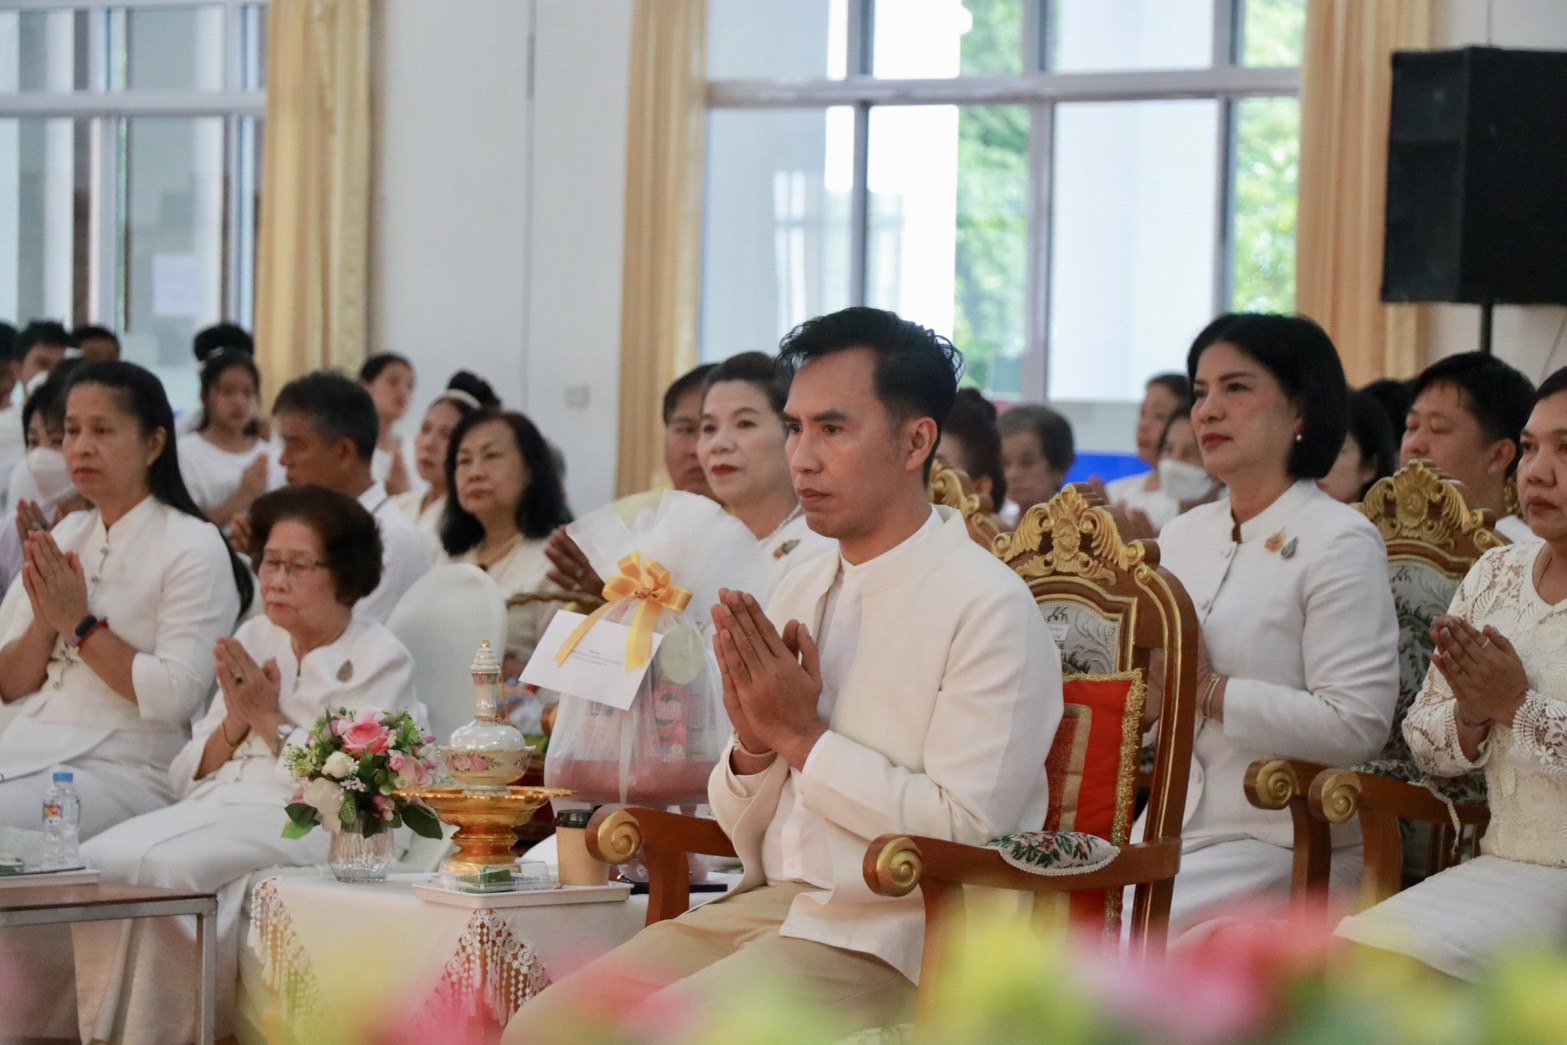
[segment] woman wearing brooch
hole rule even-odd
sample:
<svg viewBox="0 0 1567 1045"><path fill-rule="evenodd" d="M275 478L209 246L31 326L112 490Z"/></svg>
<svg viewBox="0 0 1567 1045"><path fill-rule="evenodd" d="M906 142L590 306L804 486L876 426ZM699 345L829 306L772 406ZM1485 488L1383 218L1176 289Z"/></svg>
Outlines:
<svg viewBox="0 0 1567 1045"><path fill-rule="evenodd" d="M1171 942L1191 942L1240 901L1259 894L1287 899L1292 875L1292 826L1288 812L1259 810L1249 805L1241 785L1250 762L1269 757L1289 757L1340 765L1355 765L1376 755L1388 737L1397 694L1397 631L1383 542L1365 517L1321 491L1314 481L1330 471L1347 432L1348 390L1336 350L1322 329L1305 317L1233 313L1216 319L1194 341L1186 362L1195 395L1191 417L1205 469L1229 488L1229 499L1195 507L1169 523L1160 534L1160 562L1180 579L1193 601L1202 630L1198 674L1198 719L1183 830L1183 854L1170 914ZM1334 828L1333 883L1347 889L1358 884L1361 866L1358 827Z"/></svg>
<svg viewBox="0 0 1567 1045"><path fill-rule="evenodd" d="M788 377L780 374L773 358L757 351L736 355L716 365L706 377L699 425L698 458L716 499L754 534L766 559L770 590L776 590L783 577L795 567L836 546L835 542L809 529L793 488L785 446L787 434L783 412L788 393Z"/></svg>
<svg viewBox="0 0 1567 1045"><path fill-rule="evenodd" d="M412 659L400 642L381 623L353 617L352 605L378 585L381 571L381 544L375 520L355 499L321 487L297 486L264 495L251 508L251 535L265 614L246 622L233 637L219 640L215 653L220 691L169 771L177 803L118 825L83 846L84 863L102 870L104 881L217 892L217 1037L229 1035L238 970L240 911L250 874L267 866L319 864L327 856L327 831L292 840L281 837L296 784L282 761L285 746L305 739L322 711L340 707L406 711L422 722L424 710L415 697ZM198 977L193 918L162 918L123 922L99 922L73 927L81 1039L165 1045L195 1041L195 993Z"/></svg>
<svg viewBox="0 0 1567 1045"><path fill-rule="evenodd" d="M1567 922L1567 835L1562 830L1567 801L1567 614L1567 395L1567 370L1558 370L1541 384L1522 436L1518 480L1526 520L1537 539L1488 551L1465 576L1448 612L1435 626L1436 651L1422 691L1404 721L1403 732L1418 765L1432 775L1458 776L1483 766L1492 818L1481 842L1481 855L1434 876L1341 923L1336 935L1415 958L1450 976L1471 980L1483 977L1499 957L1532 947L1559 947Z"/></svg>

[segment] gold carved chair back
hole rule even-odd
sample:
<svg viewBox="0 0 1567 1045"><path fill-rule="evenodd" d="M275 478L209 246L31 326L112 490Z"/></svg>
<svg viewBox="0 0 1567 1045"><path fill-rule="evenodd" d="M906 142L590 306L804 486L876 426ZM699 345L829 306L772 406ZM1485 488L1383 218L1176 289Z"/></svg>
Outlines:
<svg viewBox="0 0 1567 1045"><path fill-rule="evenodd" d="M1399 625L1399 696L1392 733L1378 760L1411 760L1402 732L1402 721L1423 685L1433 650L1432 625L1448 608L1460 582L1483 552L1509 543L1494 530L1488 512L1468 508L1460 486L1425 461L1415 461L1373 485L1358 508L1377 529L1387 545L1389 578Z"/></svg>
<svg viewBox="0 0 1567 1045"><path fill-rule="evenodd" d="M1129 695L1135 701L1120 736L1125 755L1115 768L1117 792L1129 795L1136 783L1141 732L1142 695L1152 657L1164 656L1167 677L1149 796L1146 844L1178 846L1190 765L1196 701L1195 689L1198 628L1191 600L1177 579L1158 566L1159 549L1152 540L1123 541L1115 516L1091 487L1074 484L1024 515L1014 533L996 539L994 552L1027 582L1061 652L1068 705L1064 726L1077 714L1104 713L1104 708L1073 708L1073 691L1088 692L1075 684L1112 679L1133 679ZM1168 880L1155 873L1137 884L1131 917L1133 939L1162 945L1174 871ZM1126 811L1119 809L1110 841L1126 850L1129 839ZM1071 739L1065 727L1057 736L1057 748ZM1063 795L1052 795L1052 816L1056 811Z"/></svg>
<svg viewBox="0 0 1567 1045"><path fill-rule="evenodd" d="M933 461L928 490L931 503L956 509L962 513L973 540L990 549L996 537L1004 532L1004 528L989 495L976 492L973 479L964 471L947 465L938 457Z"/></svg>

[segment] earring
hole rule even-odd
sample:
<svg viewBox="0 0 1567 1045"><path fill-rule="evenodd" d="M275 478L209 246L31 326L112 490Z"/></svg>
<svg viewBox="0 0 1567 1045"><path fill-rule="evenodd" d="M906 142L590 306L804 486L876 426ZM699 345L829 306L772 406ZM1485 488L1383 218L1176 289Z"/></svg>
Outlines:
<svg viewBox="0 0 1567 1045"><path fill-rule="evenodd" d="M1303 433L1297 432L1294 437L1294 441L1297 443L1301 442L1303 437Z"/></svg>

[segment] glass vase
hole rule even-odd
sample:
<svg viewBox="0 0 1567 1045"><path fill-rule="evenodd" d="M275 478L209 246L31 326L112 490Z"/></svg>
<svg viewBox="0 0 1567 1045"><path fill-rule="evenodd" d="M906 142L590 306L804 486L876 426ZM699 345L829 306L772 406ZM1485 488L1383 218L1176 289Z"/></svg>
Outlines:
<svg viewBox="0 0 1567 1045"><path fill-rule="evenodd" d="M351 828L345 827L331 837L328 862L335 879L344 882L377 882L386 880L389 869L393 862L393 832L387 828L367 837L357 825Z"/></svg>

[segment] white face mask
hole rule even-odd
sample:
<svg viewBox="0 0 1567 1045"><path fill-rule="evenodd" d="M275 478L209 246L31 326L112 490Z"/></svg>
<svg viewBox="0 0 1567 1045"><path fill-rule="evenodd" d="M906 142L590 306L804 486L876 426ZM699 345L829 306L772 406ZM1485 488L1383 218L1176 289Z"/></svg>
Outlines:
<svg viewBox="0 0 1567 1045"><path fill-rule="evenodd" d="M27 451L25 457L26 463L42 498L56 504L77 493L70 476L63 452L55 448L37 446Z"/></svg>
<svg viewBox="0 0 1567 1045"><path fill-rule="evenodd" d="M1196 501L1208 496L1215 486L1215 479L1201 467L1175 458L1164 458L1158 462L1158 472L1162 489L1177 501L1184 502Z"/></svg>

